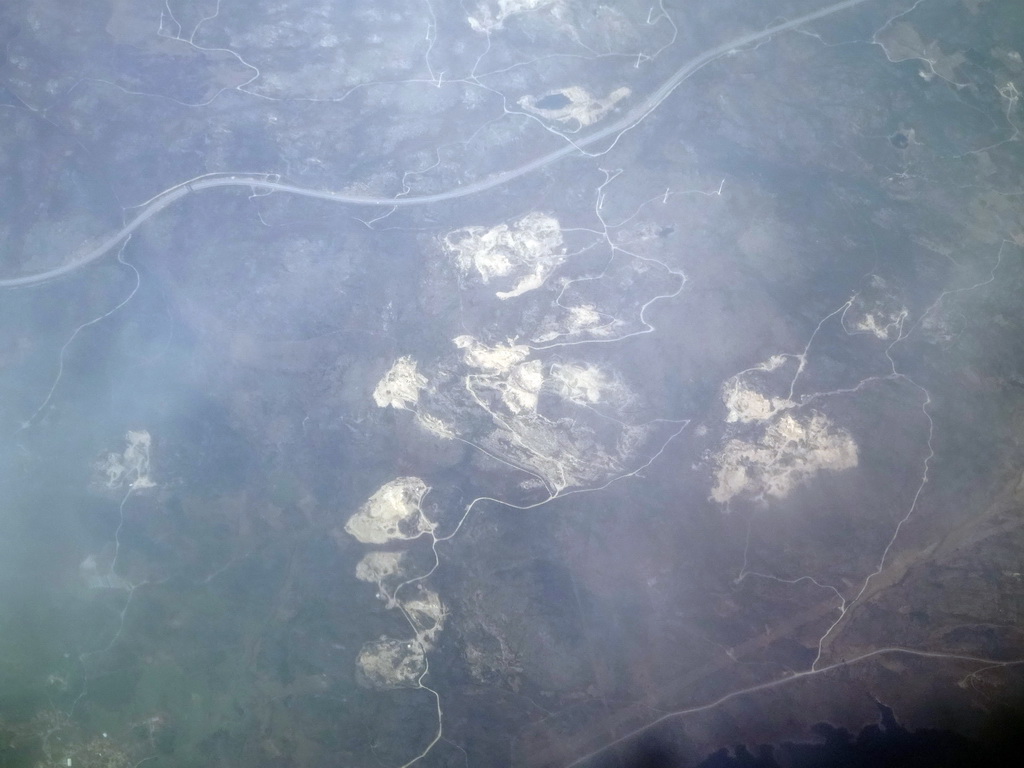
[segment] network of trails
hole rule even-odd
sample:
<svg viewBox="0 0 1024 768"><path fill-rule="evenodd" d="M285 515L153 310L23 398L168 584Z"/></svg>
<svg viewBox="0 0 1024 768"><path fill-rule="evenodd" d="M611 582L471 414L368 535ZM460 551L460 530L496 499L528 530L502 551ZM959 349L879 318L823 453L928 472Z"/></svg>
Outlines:
<svg viewBox="0 0 1024 768"><path fill-rule="evenodd" d="M0 320L0 468L6 532L0 557L0 726L12 761L48 766L617 765L653 736L692 762L725 745L805 738L819 720L854 729L875 718L875 700L890 704L907 725L979 732L1021 692L1023 366L1020 353L1024 180L1019 148L1024 20L1012 2L973 0L608 4L559 0L244 3L13 3L0 14L8 42L2 82Z"/></svg>

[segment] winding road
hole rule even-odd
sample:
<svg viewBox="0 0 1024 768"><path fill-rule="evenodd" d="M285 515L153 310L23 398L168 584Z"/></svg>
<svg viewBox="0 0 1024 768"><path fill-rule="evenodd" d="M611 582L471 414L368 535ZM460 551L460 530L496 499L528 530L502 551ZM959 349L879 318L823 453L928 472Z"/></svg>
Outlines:
<svg viewBox="0 0 1024 768"><path fill-rule="evenodd" d="M618 137L643 121L686 79L709 63L751 44L864 3L869 0L846 0L734 39L706 51L686 62L656 90L616 121L580 139L513 169L441 192L403 197L381 197L309 188L276 180L276 174L249 174L221 173L204 175L180 183L161 192L142 205L140 212L119 230L111 234L90 250L59 267L33 274L0 280L0 288L18 288L42 284L72 273L104 257L147 221L189 194L220 187L243 187L256 191L279 192L355 206L406 208L431 204L470 196L499 186L546 166L611 136Z"/></svg>

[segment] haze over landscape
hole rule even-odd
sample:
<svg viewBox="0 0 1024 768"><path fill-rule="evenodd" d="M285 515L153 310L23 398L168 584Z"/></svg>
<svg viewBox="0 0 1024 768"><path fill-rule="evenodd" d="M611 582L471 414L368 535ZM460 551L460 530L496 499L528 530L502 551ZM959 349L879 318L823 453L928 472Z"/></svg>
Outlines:
<svg viewBox="0 0 1024 768"><path fill-rule="evenodd" d="M0 765L15 768L252 768L464 766L820 765L890 749L909 765L992 759L1007 747L1024 697L1024 303L1024 157L1021 150L1024 7L1009 0L743 0L600 3L588 0L102 1L11 0L0 12L0 426Z"/></svg>

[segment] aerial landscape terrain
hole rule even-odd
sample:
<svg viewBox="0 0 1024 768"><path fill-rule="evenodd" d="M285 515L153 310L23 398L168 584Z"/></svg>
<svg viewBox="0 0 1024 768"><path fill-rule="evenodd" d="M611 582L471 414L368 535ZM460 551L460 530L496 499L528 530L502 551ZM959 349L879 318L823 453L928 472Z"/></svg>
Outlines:
<svg viewBox="0 0 1024 768"><path fill-rule="evenodd" d="M0 765L15 768L629 767L655 743L666 765L754 765L755 755L810 766L813 745L895 733L906 744L1001 746L1024 711L1024 8L1011 0L660 0L603 4L594 0L250 0L10 0L0 12L0 521Z"/></svg>

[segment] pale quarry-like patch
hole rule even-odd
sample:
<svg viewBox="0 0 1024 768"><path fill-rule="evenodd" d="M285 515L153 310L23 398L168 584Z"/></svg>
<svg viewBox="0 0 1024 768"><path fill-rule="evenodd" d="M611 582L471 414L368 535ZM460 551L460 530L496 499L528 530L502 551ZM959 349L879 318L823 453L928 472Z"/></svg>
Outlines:
<svg viewBox="0 0 1024 768"><path fill-rule="evenodd" d="M438 636L442 630L447 616L447 612L438 594L431 590L422 586L413 598L400 601L400 605L405 615L414 629L418 644L426 650L430 650L434 645Z"/></svg>
<svg viewBox="0 0 1024 768"><path fill-rule="evenodd" d="M571 86L546 92L538 96L523 96L517 102L520 107L526 111L549 120L561 123L573 123L583 127L589 126L601 119L616 106L616 104L630 95L632 91L627 87L621 87L613 91L605 98L598 98L579 86ZM558 95L564 96L568 101L565 105L555 108L544 108L537 105L546 98Z"/></svg>
<svg viewBox="0 0 1024 768"><path fill-rule="evenodd" d="M536 271L521 277L511 291L497 291L495 294L498 299L505 300L519 296L542 287L547 278L557 264L552 265L538 265Z"/></svg>
<svg viewBox="0 0 1024 768"><path fill-rule="evenodd" d="M591 303L567 308L565 316L548 324L549 329L537 335L535 341L542 344L561 338L571 338L585 333L592 337L603 337L611 335L619 323L616 319L605 316Z"/></svg>
<svg viewBox="0 0 1024 768"><path fill-rule="evenodd" d="M473 410L481 409L491 425L490 433L473 439L487 454L528 471L553 493L572 487L586 486L619 471L650 435L648 426L631 427L621 421L616 428L596 431L591 421L595 414L581 414L583 418L567 418L565 405L590 409L599 404L614 411L633 402L634 396L618 377L598 366L581 362L544 364L541 360L526 360L504 372L472 373L463 377ZM540 397L542 393L559 396L564 403L557 406L554 397L549 400L555 411L548 415Z"/></svg>
<svg viewBox="0 0 1024 768"><path fill-rule="evenodd" d="M530 351L527 346L513 344L510 339L509 344L500 344L492 346L488 346L468 335L460 335L453 340L454 344L463 351L463 362L468 366L479 369L489 373L506 373L529 356Z"/></svg>
<svg viewBox="0 0 1024 768"><path fill-rule="evenodd" d="M874 274L868 286L852 298L849 307L843 315L843 327L849 333L868 333L881 340L887 340L899 332L908 311L898 300L885 280Z"/></svg>
<svg viewBox="0 0 1024 768"><path fill-rule="evenodd" d="M774 371L785 365L788 360L787 356L779 354L769 357L768 359L757 366L757 370L769 372Z"/></svg>
<svg viewBox="0 0 1024 768"><path fill-rule="evenodd" d="M377 689L414 688L419 687L419 681L427 668L424 648L417 642L409 640L401 640L383 636L378 639L365 643L361 649L356 661L358 682L365 687Z"/></svg>
<svg viewBox="0 0 1024 768"><path fill-rule="evenodd" d="M487 33L502 28L506 19L517 14L541 9L555 5L558 0L497 0L497 2L488 2L486 0L478 5L476 11L466 19L473 31Z"/></svg>
<svg viewBox="0 0 1024 768"><path fill-rule="evenodd" d="M373 394L373 398L378 407L391 407L399 409L407 409L418 403L419 393L428 383L427 378L418 372L417 364L410 356L404 356L397 359L375 388Z"/></svg>
<svg viewBox="0 0 1024 768"><path fill-rule="evenodd" d="M574 332L592 328L599 325L603 322L603 318L594 306L589 304L569 308L569 312L570 330Z"/></svg>
<svg viewBox="0 0 1024 768"><path fill-rule="evenodd" d="M785 413L766 427L761 437L754 442L730 440L718 455L714 486L709 497L720 504L741 495L757 498L784 498L794 489L821 471L842 471L858 465L858 447L848 432L834 427L825 415L815 412L809 417L800 417L791 413Z"/></svg>
<svg viewBox="0 0 1024 768"><path fill-rule="evenodd" d="M443 628L448 614L438 594L434 591L420 585L414 597L404 600L390 600L388 608L398 605L414 632L414 639L400 640L385 636L364 644L357 658L357 680L366 687L382 689L413 687L418 687L420 679L427 668L425 654L432 649ZM391 565L390 561L384 561L384 567Z"/></svg>
<svg viewBox="0 0 1024 768"><path fill-rule="evenodd" d="M387 483L375 492L349 520L345 526L345 531L361 542L368 544L382 544L398 540L410 540L432 530L435 525L423 515L420 504L429 487L418 477L401 477Z"/></svg>
<svg viewBox="0 0 1024 768"><path fill-rule="evenodd" d="M890 334L891 323L878 316L868 314L853 326L856 330L870 333L883 340L888 339Z"/></svg>
<svg viewBox="0 0 1024 768"><path fill-rule="evenodd" d="M423 429L439 438L447 440L454 439L456 436L454 429L441 419L425 412L417 412L416 417L416 421Z"/></svg>
<svg viewBox="0 0 1024 768"><path fill-rule="evenodd" d="M624 387L595 365L578 363L568 363L551 365L550 378L552 384L561 397L579 405L592 405L610 400L623 401L625 393Z"/></svg>
<svg viewBox="0 0 1024 768"><path fill-rule="evenodd" d="M357 580L382 585L384 580L401 572L401 562L404 556L403 552L383 551L373 551L366 554L357 564L355 573Z"/></svg>
<svg viewBox="0 0 1024 768"><path fill-rule="evenodd" d="M869 333L881 340L889 340L895 332L897 334L908 311L904 308L888 310L878 309L872 312L866 312L853 320L852 327L856 332Z"/></svg>
<svg viewBox="0 0 1024 768"><path fill-rule="evenodd" d="M508 278L515 282L510 291L496 291L496 296L503 300L516 297L542 286L547 277L566 259L560 223L553 217L537 212L528 214L512 224L501 224L489 229L477 226L466 227L449 233L444 239L445 248L452 256L458 268L465 274L475 271L485 285L498 278Z"/></svg>
<svg viewBox="0 0 1024 768"><path fill-rule="evenodd" d="M765 396L753 389L746 386L738 379L734 379L723 388L723 401L728 411L726 419L727 423L765 421L772 418L781 411L791 408L797 404L787 398L770 398Z"/></svg>
<svg viewBox="0 0 1024 768"><path fill-rule="evenodd" d="M156 487L150 476L150 453L152 441L150 433L145 430L129 430L125 435L126 446L121 454L109 452L96 466L105 486L110 489L117 489L125 486L137 490Z"/></svg>
<svg viewBox="0 0 1024 768"><path fill-rule="evenodd" d="M544 385L545 378L542 365L539 359L515 366L510 372L504 385L503 400L510 411L517 415L536 412L539 398L539 394Z"/></svg>

